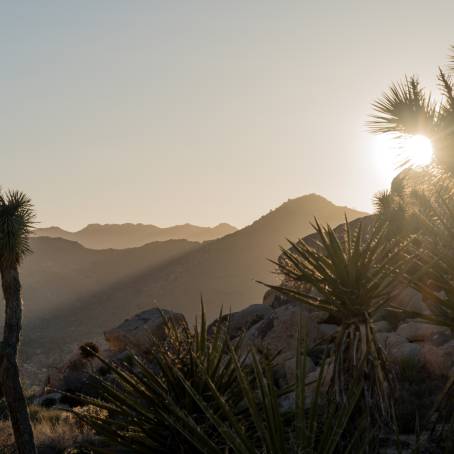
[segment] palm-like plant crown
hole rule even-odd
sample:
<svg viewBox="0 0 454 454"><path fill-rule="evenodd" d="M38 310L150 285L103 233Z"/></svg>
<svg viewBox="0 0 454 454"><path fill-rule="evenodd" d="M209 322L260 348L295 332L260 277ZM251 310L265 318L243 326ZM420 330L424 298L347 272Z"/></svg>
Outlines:
<svg viewBox="0 0 454 454"><path fill-rule="evenodd" d="M345 402L352 372L359 372L364 378L365 384L361 401L366 412L377 422L387 422L392 419L393 407L391 396L394 386L394 381L384 353L376 340L372 320L379 310L389 305L393 298L400 290L401 264L407 260L402 254L405 243L399 240L390 240L386 238L387 224L382 222L374 222L363 229L364 221L358 223L357 227L352 229L346 219L343 236L328 226L324 228L315 220L314 228L318 238L312 246L306 239L295 243L290 242L292 247L288 250L282 249L283 255L276 265L285 279L280 286L268 286L274 289L319 310L327 312L339 327L327 340L333 343L333 368L330 380L330 388L335 394L337 402Z"/></svg>
<svg viewBox="0 0 454 454"><path fill-rule="evenodd" d="M409 249L415 263L414 272L407 273L409 284L425 296L425 301L431 311L431 315L412 313L407 315L421 318L432 323L448 327L454 330L454 253L452 246L454 239L454 204L453 199L454 191L453 184L449 185L444 182L433 187L431 193L414 191L410 194L415 201L415 215L419 222L419 244Z"/></svg>
<svg viewBox="0 0 454 454"><path fill-rule="evenodd" d="M392 84L388 91L379 99L373 103L374 114L369 122L369 128L371 132L379 134L386 133L392 133L401 136L422 134L431 140L434 152L435 163L445 170L454 173L454 83L450 73L440 68L437 75L442 98L438 101L423 89L420 82L416 76L405 77L403 81ZM454 54L451 58L451 62L454 66Z"/></svg>
<svg viewBox="0 0 454 454"><path fill-rule="evenodd" d="M18 191L8 191L4 193L0 192L0 265L5 266L13 264L19 265L25 255L31 251L30 246L29 237L33 227L35 214L33 208L30 198L22 192Z"/></svg>
<svg viewBox="0 0 454 454"><path fill-rule="evenodd" d="M275 263L285 279L284 285L270 287L278 291L300 300L309 305L328 312L337 319L340 323L367 315L371 316L383 306L397 290L398 282L391 270L396 267L401 249L397 244L391 245L385 238L386 229L384 224L376 223L364 233L360 223L353 231L346 220L343 239L330 227L323 227L315 220L314 228L319 238L314 248L303 240L296 243L291 242L291 249L282 249L283 259ZM315 291L305 291L304 286L309 286ZM300 289L297 284L302 284Z"/></svg>

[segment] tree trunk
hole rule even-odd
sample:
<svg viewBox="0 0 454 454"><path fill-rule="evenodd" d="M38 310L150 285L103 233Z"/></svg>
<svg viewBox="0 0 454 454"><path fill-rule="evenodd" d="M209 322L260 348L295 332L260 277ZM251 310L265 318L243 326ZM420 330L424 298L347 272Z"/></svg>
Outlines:
<svg viewBox="0 0 454 454"><path fill-rule="evenodd" d="M2 286L5 302L5 319L3 336L3 340L0 351L0 384L6 401L13 430L18 454L36 454L36 450L34 440L33 433L26 402L21 385L17 361L17 354L20 337L22 318L22 309L21 286L18 269L16 265L2 266L0 270L2 282Z"/></svg>

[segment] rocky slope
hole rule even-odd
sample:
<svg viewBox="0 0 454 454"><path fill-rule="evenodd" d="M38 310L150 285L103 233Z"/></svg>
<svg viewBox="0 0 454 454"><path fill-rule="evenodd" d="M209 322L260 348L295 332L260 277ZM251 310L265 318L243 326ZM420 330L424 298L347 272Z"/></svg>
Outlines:
<svg viewBox="0 0 454 454"><path fill-rule="evenodd" d="M255 304L229 315L229 332L232 340L243 334L243 346L254 346L259 351L266 351L275 358L275 375L282 387L295 382L296 375L295 362L298 327L301 314L308 350L306 361L307 382L312 383L320 373L320 349L314 348L315 344L336 331L337 326L327 322L328 318L326 313L318 312L269 290L265 294L262 304ZM439 379L444 380L454 372L454 335L449 329L424 323L416 319L395 319L385 312L374 324L379 344L387 353L389 359L397 371L402 364L413 364L422 367L434 380ZM104 333L107 347L102 353L104 357L120 362L130 349L137 351L146 351L150 344L150 337L160 340L165 340L165 332L161 309L153 308L137 314ZM63 395L53 392L56 388L63 391L92 392L90 385L90 373L94 364L83 360L77 352L70 359L50 373L47 385L49 389L39 399L55 399L55 404ZM427 311L422 296L416 292L410 291L392 303L404 307L419 307L419 310ZM183 326L185 315L164 310L165 317L172 318L176 326ZM292 406L291 396L281 403ZM219 322L215 320L212 325Z"/></svg>

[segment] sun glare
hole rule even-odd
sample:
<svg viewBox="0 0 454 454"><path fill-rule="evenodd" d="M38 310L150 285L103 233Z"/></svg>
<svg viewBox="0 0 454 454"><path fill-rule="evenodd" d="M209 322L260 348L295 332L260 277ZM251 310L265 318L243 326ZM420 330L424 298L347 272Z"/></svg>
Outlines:
<svg viewBox="0 0 454 454"><path fill-rule="evenodd" d="M404 159L408 161L409 164L415 167L420 167L425 166L431 163L433 156L432 142L426 137L422 135L416 135L410 137L404 141L402 148L403 155Z"/></svg>
<svg viewBox="0 0 454 454"><path fill-rule="evenodd" d="M375 136L374 149L375 159L377 167L386 178L391 179L396 175L403 164L418 168L423 167L431 163L433 156L433 151L431 142L427 137L420 135L409 136L406 138L400 139L387 135Z"/></svg>

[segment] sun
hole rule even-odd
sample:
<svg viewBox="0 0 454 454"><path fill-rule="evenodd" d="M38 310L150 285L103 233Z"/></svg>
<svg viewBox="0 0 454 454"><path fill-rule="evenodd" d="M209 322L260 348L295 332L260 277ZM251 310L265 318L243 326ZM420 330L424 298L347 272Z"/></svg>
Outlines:
<svg viewBox="0 0 454 454"><path fill-rule="evenodd" d="M421 167L426 166L430 164L433 158L433 150L431 141L426 137L422 135L415 135L403 140L402 147L402 151L403 157L411 166L416 167Z"/></svg>
<svg viewBox="0 0 454 454"><path fill-rule="evenodd" d="M421 168L430 164L433 158L433 150L431 141L426 137L422 135L416 135L403 137L396 137L391 135L383 134L384 135L375 136L373 149L375 158L374 158L377 170L387 179L392 180L393 177L398 174L402 167L410 166L414 168Z"/></svg>

